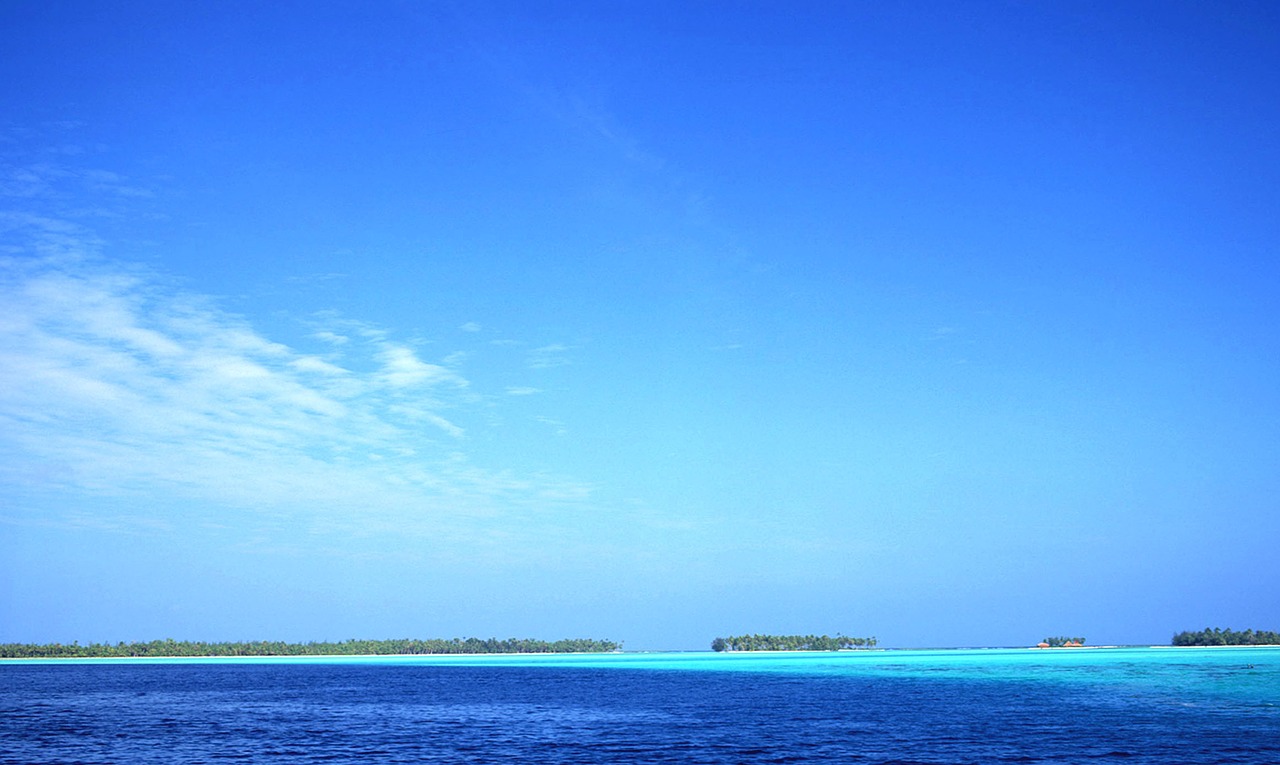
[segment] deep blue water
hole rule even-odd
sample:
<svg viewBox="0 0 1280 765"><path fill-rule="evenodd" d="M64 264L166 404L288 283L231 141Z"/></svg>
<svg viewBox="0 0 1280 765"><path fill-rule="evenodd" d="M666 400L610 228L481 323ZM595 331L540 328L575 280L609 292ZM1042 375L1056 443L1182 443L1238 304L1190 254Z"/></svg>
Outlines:
<svg viewBox="0 0 1280 765"><path fill-rule="evenodd" d="M49 763L708 763L1280 763L1280 651L1150 652L895 652L787 657L622 656L332 662L162 663L0 663L0 763L30 765Z"/></svg>

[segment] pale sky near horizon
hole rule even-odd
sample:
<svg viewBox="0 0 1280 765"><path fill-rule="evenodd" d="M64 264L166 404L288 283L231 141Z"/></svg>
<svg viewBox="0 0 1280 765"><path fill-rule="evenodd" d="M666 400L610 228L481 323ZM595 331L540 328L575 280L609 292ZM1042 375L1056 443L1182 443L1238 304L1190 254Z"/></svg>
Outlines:
<svg viewBox="0 0 1280 765"><path fill-rule="evenodd" d="M1280 333L1280 6L1264 2L573 3L451 2L188 4L18 1L0 6L0 548L0 642L478 637L609 637L635 649L705 649L714 636L748 632L876 635L884 646L1019 645L1062 633L1101 643L1166 643L1173 632L1210 626L1280 630Z"/></svg>

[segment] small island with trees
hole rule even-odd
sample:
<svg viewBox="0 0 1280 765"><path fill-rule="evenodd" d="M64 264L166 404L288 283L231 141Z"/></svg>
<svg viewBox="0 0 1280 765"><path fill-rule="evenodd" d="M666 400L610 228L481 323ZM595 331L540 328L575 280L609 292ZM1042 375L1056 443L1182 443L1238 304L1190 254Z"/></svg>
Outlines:
<svg viewBox="0 0 1280 765"><path fill-rule="evenodd" d="M1272 631L1257 631L1250 629L1235 631L1230 628L1224 629L1214 627L1198 631L1184 631L1173 635L1172 646L1187 647L1280 645L1280 633Z"/></svg>
<svg viewBox="0 0 1280 765"><path fill-rule="evenodd" d="M1039 643L1037 647L1042 648L1054 648L1065 647L1070 648L1083 647L1085 643L1085 638L1081 637L1070 637L1056 636L1054 637L1047 637Z"/></svg>
<svg viewBox="0 0 1280 765"><path fill-rule="evenodd" d="M548 642L534 639L456 638L450 639L349 640L337 642L290 643L279 641L215 642L160 640L144 642L48 644L0 644L0 658L40 659L45 658L135 658L214 657L407 655L590 653L607 653L621 650L621 643L608 640L567 639Z"/></svg>
<svg viewBox="0 0 1280 765"><path fill-rule="evenodd" d="M753 635L717 637L711 642L711 647L715 652L738 651L830 651L875 648L877 641L876 637L849 637L838 634L834 637L809 635Z"/></svg>

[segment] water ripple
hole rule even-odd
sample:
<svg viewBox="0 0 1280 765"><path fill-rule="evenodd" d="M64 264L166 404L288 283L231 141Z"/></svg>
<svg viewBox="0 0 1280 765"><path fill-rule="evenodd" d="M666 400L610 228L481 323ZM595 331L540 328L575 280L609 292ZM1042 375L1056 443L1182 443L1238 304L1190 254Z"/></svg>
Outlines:
<svg viewBox="0 0 1280 765"><path fill-rule="evenodd" d="M0 666L0 765L50 765L54 763L339 763L680 763L718 765L746 763L835 763L957 765L964 763L1124 763L1134 765L1280 762L1280 711L1251 697L1222 692L1237 674L1208 674L1211 692L1193 693L1143 678L1115 683L1114 674L1092 671L1071 675L1055 667L1055 680L998 672L898 671L850 674L619 670L572 666L493 666L266 664L98 665L93 664Z"/></svg>

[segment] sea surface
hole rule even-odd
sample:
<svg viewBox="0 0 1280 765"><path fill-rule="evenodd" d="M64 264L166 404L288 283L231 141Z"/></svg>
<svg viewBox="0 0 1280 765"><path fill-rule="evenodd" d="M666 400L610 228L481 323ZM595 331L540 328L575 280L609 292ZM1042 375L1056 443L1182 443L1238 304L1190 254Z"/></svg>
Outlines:
<svg viewBox="0 0 1280 765"><path fill-rule="evenodd" d="M618 654L587 656L392 657L213 660L77 660L0 662L0 763L30 765L61 763L718 763L1093 763L1280 764L1280 648L1181 649L1129 648L1123 649L889 651L777 654Z"/></svg>

